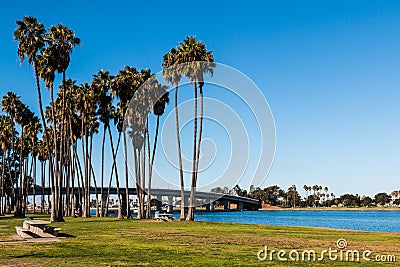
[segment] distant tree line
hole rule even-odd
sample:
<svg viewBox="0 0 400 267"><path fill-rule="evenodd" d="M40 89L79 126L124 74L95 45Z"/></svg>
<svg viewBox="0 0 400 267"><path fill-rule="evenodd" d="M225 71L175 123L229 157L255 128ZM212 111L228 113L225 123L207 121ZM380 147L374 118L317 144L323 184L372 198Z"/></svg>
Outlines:
<svg viewBox="0 0 400 267"><path fill-rule="evenodd" d="M295 184L285 190L276 185L269 186L262 189L259 187L250 186L249 192L237 185L232 189L217 187L212 189L211 192L227 194L259 199L261 204L269 204L275 206L295 208L298 207L302 208L313 207L334 207L338 206L345 207L361 207L384 206L400 206L400 190L396 190L390 193L382 192L378 193L372 197L365 195L361 196L358 194L345 194L338 196L331 192L327 186L315 185L311 186L305 185L301 188L305 191L305 195L301 196Z"/></svg>

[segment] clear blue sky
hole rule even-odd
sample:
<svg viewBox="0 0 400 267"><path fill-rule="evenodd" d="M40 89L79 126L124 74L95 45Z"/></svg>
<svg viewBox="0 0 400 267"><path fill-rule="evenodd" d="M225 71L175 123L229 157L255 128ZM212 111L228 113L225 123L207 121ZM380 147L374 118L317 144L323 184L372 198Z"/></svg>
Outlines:
<svg viewBox="0 0 400 267"><path fill-rule="evenodd" d="M199 1L193 3L189 1L161 3L140 1L99 1L90 3L83 1L69 1L64 3L51 1L21 1L12 4L10 0L3 3L0 12L0 95L10 90L16 91L33 110L37 110L37 102L32 71L28 66L20 67L17 58L17 44L12 39L16 21L27 15L35 16L48 27L60 22L75 30L83 45L73 52L71 65L66 75L81 82L89 82L92 75L102 68L115 73L126 65L149 68L155 73L161 69L162 55L188 35L195 35L206 43L208 48L214 51L216 61L235 67L250 77L263 91L270 105L276 122L277 142L276 158L268 178L263 185L277 184L286 189L291 185L317 184L327 186L337 195L348 192L373 195L380 191L391 191L400 189L400 27L400 1L276 1L244 2L237 4L230 1L215 2Z"/></svg>

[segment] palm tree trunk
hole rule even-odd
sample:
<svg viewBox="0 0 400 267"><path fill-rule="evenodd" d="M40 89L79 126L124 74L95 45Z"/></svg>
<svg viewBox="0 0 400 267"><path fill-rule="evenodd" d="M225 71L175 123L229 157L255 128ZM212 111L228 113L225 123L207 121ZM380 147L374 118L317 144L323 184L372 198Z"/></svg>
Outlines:
<svg viewBox="0 0 400 267"><path fill-rule="evenodd" d="M200 115L199 113L200 120L199 131L197 149L196 162L195 179L194 184L194 188L198 187L197 186L198 171L199 165L199 160L201 149L202 132L203 128L203 91L202 89L203 85L201 84L199 85L200 95Z"/></svg>
<svg viewBox="0 0 400 267"><path fill-rule="evenodd" d="M89 140L87 122L85 124L85 173L85 195L84 193L85 202L84 200L85 206L84 212L85 216L83 217L90 217L90 171L89 152Z"/></svg>
<svg viewBox="0 0 400 267"><path fill-rule="evenodd" d="M87 134L86 132L84 114L82 119L81 126L81 132L83 136L82 135L81 146L82 150L83 166L84 170L83 171L83 175L81 183L82 185L82 217L87 217L87 211L86 206L88 205L86 196L87 194L87 174L88 176L87 169L88 169L87 164L87 159L86 152L85 152L87 148L86 145L86 138Z"/></svg>
<svg viewBox="0 0 400 267"><path fill-rule="evenodd" d="M195 186L197 159L196 161L197 153L197 103L198 99L197 94L197 85L195 80L194 83L194 98L195 96L194 103L194 121L193 142L193 152L192 173L191 187L190 198L190 203L188 213L188 215L186 219L188 221L193 221L194 219L195 197L195 190L196 184Z"/></svg>
<svg viewBox="0 0 400 267"><path fill-rule="evenodd" d="M118 219L122 219L124 217L122 216L121 203L120 191L119 182L119 178L116 163L116 158L117 150L114 154L114 148L111 131L110 127L108 127L109 134L110 138L111 147L112 151L115 170L116 176L117 197L118 199ZM119 132L118 143L119 143L121 135L121 132ZM111 183L111 178L110 180L110 185Z"/></svg>
<svg viewBox="0 0 400 267"><path fill-rule="evenodd" d="M113 163L109 181L108 190L106 198L105 216L107 217L108 215L108 210L110 198L109 199L110 193L112 180L114 169L116 173L116 177L118 174L117 174L116 155L117 155L120 143L121 135L119 135L117 143L116 149L114 152L113 145L111 146L112 148ZM111 133L110 127L108 125L109 130L110 142L110 144L113 144L113 139Z"/></svg>
<svg viewBox="0 0 400 267"><path fill-rule="evenodd" d="M10 213L15 210L15 197L17 193L14 186L14 180L11 171L9 171L9 181L11 189L11 195L10 197L11 199L9 207L9 213ZM11 155L11 148L8 150L7 163L8 170L12 170L10 160Z"/></svg>
<svg viewBox="0 0 400 267"><path fill-rule="evenodd" d="M4 178L5 170L5 162L4 155L5 157L5 152L6 151L2 150L2 166L1 183L1 187L0 204L0 215L4 216L5 207L5 194L4 185L5 185L4 181L5 177Z"/></svg>
<svg viewBox="0 0 400 267"><path fill-rule="evenodd" d="M45 198L44 194L45 182L45 161L41 161L41 188L42 186L41 195L41 213L44 213L44 208Z"/></svg>
<svg viewBox="0 0 400 267"><path fill-rule="evenodd" d="M81 216L83 212L83 204L84 196L83 198L84 190L84 176L82 170L81 164L79 159L77 151L76 146L73 147L74 153L75 164L78 168L78 172L77 173L79 177L77 177L78 189L78 198L79 202L77 203L76 204L79 209L79 212Z"/></svg>
<svg viewBox="0 0 400 267"><path fill-rule="evenodd" d="M59 194L58 199L58 205L59 205L58 209L59 217L63 218L64 211L64 207L62 191L63 181L65 177L64 172L64 160L66 155L65 154L65 134L66 130L65 113L65 93L66 89L65 85L66 75L65 71L63 71L62 76L62 81L63 87L61 115L60 130L60 146L59 155L60 165L59 170L60 172L58 182L58 190ZM66 205L69 202L66 197Z"/></svg>
<svg viewBox="0 0 400 267"><path fill-rule="evenodd" d="M140 167L140 152L138 149L134 148L134 160L135 168L136 192L138 208L138 213L137 217L138 219L142 219L142 210L141 199L141 195L140 178L141 174Z"/></svg>
<svg viewBox="0 0 400 267"><path fill-rule="evenodd" d="M63 222L64 220L62 216L63 215L59 213L60 202L61 198L61 192L59 192L60 181L61 177L60 176L59 159L59 155L57 147L57 138L56 125L55 114L54 97L53 86L50 86L51 109L51 113L53 124L52 122L53 134L54 159L55 169L55 180L52 186L52 191L54 190L54 194L52 193L52 209L50 222Z"/></svg>
<svg viewBox="0 0 400 267"><path fill-rule="evenodd" d="M129 205L129 183L128 172L127 153L127 148L126 135L125 133L123 138L124 146L124 157L125 173L125 177L126 199L126 210L127 218L131 218L131 213Z"/></svg>
<svg viewBox="0 0 400 267"><path fill-rule="evenodd" d="M89 161L91 172L93 176L93 178L95 189L96 208L96 217L100 217L99 210L99 202L97 188L97 184L95 175L92 164L92 146L93 134L91 134L90 137L90 148Z"/></svg>
<svg viewBox="0 0 400 267"><path fill-rule="evenodd" d="M158 137L159 127L159 120L160 116L158 114L157 119L156 126L156 130L155 134L154 139L153 149L151 159L150 156L150 144L149 135L147 135L148 137L148 141L147 139L148 145L149 165L148 192L148 199L146 211L146 218L149 219L150 219L151 203L151 183L153 167L156 149Z"/></svg>
<svg viewBox="0 0 400 267"><path fill-rule="evenodd" d="M93 167L91 164L91 172L93 176L93 178L95 189L96 205L96 217L100 217L99 210L99 201L97 191L97 185L96 178Z"/></svg>
<svg viewBox="0 0 400 267"><path fill-rule="evenodd" d="M145 194L145 177L146 163L145 165L146 157L146 146L145 148L146 140L146 131L145 133L143 147L142 165L141 168L142 172L141 183L141 199L142 215L141 213L142 218L145 218L145 212L144 214L145 208L144 210Z"/></svg>
<svg viewBox="0 0 400 267"><path fill-rule="evenodd" d="M21 131L21 146L19 154L19 167L20 169L19 174L19 178L20 186L18 186L18 181L16 181L16 191L18 192L16 198L16 206L14 216L19 217L24 217L23 206L22 201L23 203L23 191L24 179L25 179L24 175L23 156L22 158L23 150L24 126L22 126ZM15 160L14 163L15 165Z"/></svg>
<svg viewBox="0 0 400 267"><path fill-rule="evenodd" d="M10 179L10 183L13 190L13 198L14 196L13 206L14 216L18 216L18 211L17 211L19 203L19 196L18 181L15 181L17 177L16 176L16 171L15 171L12 176L11 167L9 166ZM14 170L15 170L16 170L16 166L15 162L16 162L15 156L15 152L14 135L15 124L14 119L12 114L10 114L12 126L11 143L11 147L10 152L11 150L13 151L12 155L12 159ZM14 180L15 182L15 187L14 184Z"/></svg>
<svg viewBox="0 0 400 267"><path fill-rule="evenodd" d="M75 194L75 186L74 182L75 178L75 174L78 176L76 165L76 160L75 160L77 156L75 144L76 144L75 140L73 139L71 118L69 118L69 125L68 123L69 129L69 140L71 148L69 150L70 156L71 172L70 170L71 176L71 209L70 216L72 217L76 217L75 214L75 207L77 203L74 202L76 201ZM79 178L80 177L76 178L79 179Z"/></svg>
<svg viewBox="0 0 400 267"><path fill-rule="evenodd" d="M76 166L73 156L74 158L73 152L74 154L73 147L73 143L71 139L70 158L70 167L71 179L71 183L70 208L70 212L69 216L71 217L75 217L75 185L76 169L75 164Z"/></svg>
<svg viewBox="0 0 400 267"><path fill-rule="evenodd" d="M32 158L33 170L33 213L36 213L36 157L34 157Z"/></svg>
<svg viewBox="0 0 400 267"><path fill-rule="evenodd" d="M151 171L152 167L151 164L151 160L150 141L149 134L147 134L146 137L144 147L144 149L146 149L146 145L147 143L147 147L148 173L148 179L147 198L146 207L145 211L146 211L145 217L146 219L150 219L151 203ZM148 118L147 120L147 126L148 124Z"/></svg>
<svg viewBox="0 0 400 267"><path fill-rule="evenodd" d="M174 104L175 110L176 131L177 142L178 152L179 169L180 173L180 181L181 201L181 207L180 220L185 220L185 204L184 181L183 173L182 158L181 152L180 133L179 122L178 101L178 85L176 85L175 88Z"/></svg>
<svg viewBox="0 0 400 267"><path fill-rule="evenodd" d="M104 194L103 190L104 184L104 161L105 147L106 129L106 124L104 124L103 127L102 146L101 151L102 149L101 156L101 195L101 199L100 216L103 217L104 217Z"/></svg>

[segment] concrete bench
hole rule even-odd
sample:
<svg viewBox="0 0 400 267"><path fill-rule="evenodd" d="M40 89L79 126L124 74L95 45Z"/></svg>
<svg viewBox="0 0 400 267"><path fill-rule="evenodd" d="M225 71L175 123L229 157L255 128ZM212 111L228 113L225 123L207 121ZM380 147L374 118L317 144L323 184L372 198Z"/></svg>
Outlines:
<svg viewBox="0 0 400 267"><path fill-rule="evenodd" d="M16 226L16 231L19 236L25 239L32 238L36 237L35 236L32 232L25 228L24 227Z"/></svg>
<svg viewBox="0 0 400 267"><path fill-rule="evenodd" d="M16 226L17 234L23 238L44 237L50 238L53 237L57 237L59 232L62 229L51 226L47 226L50 222L39 220L25 220L23 223L23 227L18 227L20 226Z"/></svg>

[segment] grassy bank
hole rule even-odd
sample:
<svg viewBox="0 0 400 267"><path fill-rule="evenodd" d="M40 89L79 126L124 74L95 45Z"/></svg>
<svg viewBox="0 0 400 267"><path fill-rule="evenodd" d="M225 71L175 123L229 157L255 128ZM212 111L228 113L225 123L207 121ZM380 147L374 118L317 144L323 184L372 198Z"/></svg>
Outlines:
<svg viewBox="0 0 400 267"><path fill-rule="evenodd" d="M285 263L278 261L275 254L275 261L268 261L260 262L257 258L257 253L264 245L268 245L268 249L284 249L288 252L292 249L313 249L318 252L329 248L336 249L336 241L340 238L345 238L348 243L347 249L369 250L373 251L371 257L378 254L392 254L396 256L398 263L400 258L400 234L394 233L378 233L322 229L299 227L290 227L198 222L165 222L126 220L118 220L114 218L92 218L88 219L76 218L66 218L66 222L54 224L62 228L61 232L74 236L66 238L60 242L48 243L0 243L0 265L27 266L44 266L71 265L85 266L104 265L177 266L263 266L267 265L280 266L315 266L353 266L355 263L325 260L321 262L289 262ZM22 220L9 217L0 217L0 241L12 241L11 235L15 233L15 225L22 225ZM375 262L362 262L362 266L380 266ZM381 266L393 266L387 263ZM41 219L49 219L43 215Z"/></svg>

